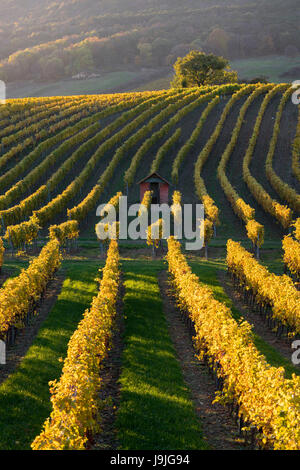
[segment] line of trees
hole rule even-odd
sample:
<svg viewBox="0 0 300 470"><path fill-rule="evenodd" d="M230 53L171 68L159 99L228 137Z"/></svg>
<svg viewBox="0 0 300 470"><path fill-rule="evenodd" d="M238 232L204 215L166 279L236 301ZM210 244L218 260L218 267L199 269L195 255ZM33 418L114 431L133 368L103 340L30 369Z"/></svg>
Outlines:
<svg viewBox="0 0 300 470"><path fill-rule="evenodd" d="M164 0L163 4L153 0L121 0L103 0L99 3L92 0L66 0L59 2L53 0L27 1L25 6L24 0L2 0L0 23L0 78L8 82L20 79L52 79L69 76L84 71L117 69L127 65L148 67L169 66L174 64L178 57L182 57L193 50L211 53L231 59L276 54L284 54L292 57L300 54L300 39L296 15L291 15L292 10L297 10L297 0L266 0L262 1L254 0L249 5L234 0L220 1L189 0L183 3L176 0ZM14 13L17 19L13 23Z"/></svg>

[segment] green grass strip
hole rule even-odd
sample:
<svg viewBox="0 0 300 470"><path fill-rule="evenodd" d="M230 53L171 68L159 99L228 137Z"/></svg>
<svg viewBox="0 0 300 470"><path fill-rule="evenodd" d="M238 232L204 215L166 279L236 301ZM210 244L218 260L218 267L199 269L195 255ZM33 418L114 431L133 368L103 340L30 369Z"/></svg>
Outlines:
<svg viewBox="0 0 300 470"><path fill-rule="evenodd" d="M50 413L51 407L48 382L60 376L63 363L58 361L60 357L65 357L69 340L84 312L89 306L93 296L97 294L98 284L94 280L101 263L97 262L79 263L64 262L65 278L61 292L54 306L17 370L7 378L0 387L0 450L17 450L30 449L30 445L36 435L40 433L43 423Z"/></svg>
<svg viewBox="0 0 300 470"><path fill-rule="evenodd" d="M180 366L176 358L176 354L168 332L166 320L164 314L157 276L164 267L160 261L146 262L136 260L123 262L123 270L125 277L125 294L124 301L125 329L124 338L125 346L122 359L121 388L120 405L117 413L116 426L120 448L124 450L180 450L203 449L207 448L203 438L200 426L189 391L184 382Z"/></svg>
<svg viewBox="0 0 300 470"><path fill-rule="evenodd" d="M218 260L214 259L209 261L201 260L191 263L193 272L199 277L200 281L209 286L214 292L215 297L218 301L222 302L231 309L234 318L238 321L241 319L242 315L239 311L233 304L232 300L227 295L217 279L217 270L226 270L226 262L222 259ZM300 375L299 369L295 367L273 347L257 334L253 333L254 337L254 343L259 352L265 356L269 364L275 367L283 367L285 370L285 376L290 379L293 373Z"/></svg>
<svg viewBox="0 0 300 470"><path fill-rule="evenodd" d="M29 262L27 261L21 260L23 261L17 260L5 260L2 267L1 273L3 276L3 280L5 276L5 281L2 282L1 277L0 280L0 288L4 287L8 279L13 278L19 276L20 273L22 269L27 269L28 267Z"/></svg>

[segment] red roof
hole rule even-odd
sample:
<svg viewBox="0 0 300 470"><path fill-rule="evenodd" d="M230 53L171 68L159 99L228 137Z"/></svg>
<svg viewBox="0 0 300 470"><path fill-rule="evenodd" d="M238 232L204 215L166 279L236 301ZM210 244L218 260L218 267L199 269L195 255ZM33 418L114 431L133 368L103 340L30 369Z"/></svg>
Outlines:
<svg viewBox="0 0 300 470"><path fill-rule="evenodd" d="M140 184L144 182L150 178L154 176L160 179L165 183L169 185L171 184L164 178L157 173L155 172L154 172L150 174L149 175L138 182L136 183L139 184Z"/></svg>

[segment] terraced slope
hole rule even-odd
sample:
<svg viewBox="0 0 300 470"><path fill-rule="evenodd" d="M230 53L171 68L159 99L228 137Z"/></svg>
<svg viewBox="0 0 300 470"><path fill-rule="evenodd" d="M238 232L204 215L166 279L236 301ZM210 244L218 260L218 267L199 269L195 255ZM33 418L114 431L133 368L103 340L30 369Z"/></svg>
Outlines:
<svg viewBox="0 0 300 470"><path fill-rule="evenodd" d="M234 85L143 93L9 101L0 110L0 225L0 266L3 285L0 291L0 338L8 344L10 363L2 376L0 414L3 431L0 437L0 448L69 449L101 448L144 449L174 449L239 448L231 438L230 416L217 411L223 431L205 416L204 401L210 408L215 389L214 380L210 384L197 372L202 389L193 381L186 387L186 365L176 362L176 351L181 351L184 333L174 335L174 325L167 324L176 308L165 285L165 265L161 260L151 261L145 244L111 241L98 291L91 279L102 264L106 247L101 243L101 255L95 234L96 208L101 203L111 203L118 211L120 194L128 194L130 203L139 202L138 181L155 169L170 182L170 202L179 204L203 202L205 210L205 255L214 250L214 260L202 260L202 251L189 255L183 254L179 242L169 237L167 257L170 279L189 331L196 335L195 348L202 358L201 367L212 366L217 388L236 410L240 428L249 423L244 433L253 448L299 449L300 418L299 401L299 370L291 363L288 342L292 334L299 334L300 317L297 284L299 273L299 195L292 167L297 159L296 121L288 132L285 120L297 118L288 85ZM50 313L45 306L55 274L61 264L62 253L65 278L60 295L43 328L39 322L34 332L35 312L46 316ZM230 296L243 295L248 322L240 322L241 315L226 296L223 287ZM119 345L117 365L118 373L111 378L110 349ZM272 265L267 247L276 246L276 257L280 258L282 241L285 256ZM233 239L249 248L251 241L258 257L261 248L262 264ZM112 380L114 399L105 400L110 395L102 372ZM27 251L32 262L18 261L17 250ZM61 373L60 379L51 385L51 408L48 401L48 381ZM28 403L39 404L36 415L29 417ZM232 278L225 281L225 243L227 247L227 266ZM65 354L63 369L54 364L59 354ZM50 360L45 374L39 374L42 362ZM115 399L117 404L107 413L103 412ZM149 206L153 195L149 192L144 202ZM199 277L192 276L190 258ZM12 269L20 274L9 279ZM62 337L54 334L58 324ZM281 162L284 147L286 167ZM20 349L20 334L26 335ZM265 318L265 329L260 326L261 318ZM68 309L77 304L71 316ZM41 347L45 335L47 348ZM37 381L27 380L31 373ZM12 410L15 396L18 406ZM157 242L149 236L148 244ZM249 331L254 324L255 336Z"/></svg>

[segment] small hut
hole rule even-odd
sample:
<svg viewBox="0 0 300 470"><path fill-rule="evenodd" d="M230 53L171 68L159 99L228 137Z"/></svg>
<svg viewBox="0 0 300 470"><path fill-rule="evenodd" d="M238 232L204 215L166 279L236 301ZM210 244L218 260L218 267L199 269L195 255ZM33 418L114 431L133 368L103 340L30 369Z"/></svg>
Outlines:
<svg viewBox="0 0 300 470"><path fill-rule="evenodd" d="M137 183L140 185L140 199L141 203L145 192L149 190L153 191L152 204L161 204L165 203L168 204L169 200L169 189L170 185L168 181L159 175L158 173L154 172Z"/></svg>

